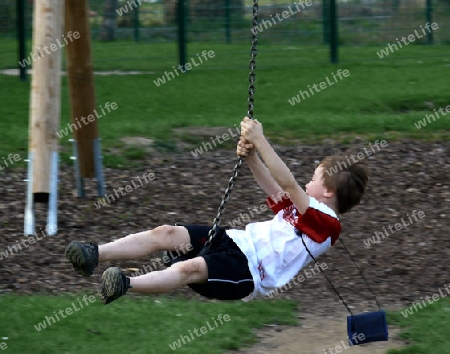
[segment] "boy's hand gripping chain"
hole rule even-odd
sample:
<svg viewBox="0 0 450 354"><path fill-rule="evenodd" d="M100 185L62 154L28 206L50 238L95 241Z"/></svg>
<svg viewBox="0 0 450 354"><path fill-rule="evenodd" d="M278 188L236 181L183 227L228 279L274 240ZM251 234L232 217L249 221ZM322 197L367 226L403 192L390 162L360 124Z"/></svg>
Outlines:
<svg viewBox="0 0 450 354"><path fill-rule="evenodd" d="M250 52L251 56L249 63L250 72L248 78L250 83L248 89L249 96L248 101L248 112L247 116L251 119L253 119L254 100L256 73L255 75L257 48L256 49L257 41L257 30L258 0L253 0L253 12L251 46ZM225 209L225 203L229 200L232 188L233 188L245 158L240 156L238 161L233 170L233 174L228 183L228 185L225 191L220 204L217 215L214 220L212 228L209 232L208 239L205 244L205 247L209 247L216 234L216 229L220 222L223 213Z"/></svg>

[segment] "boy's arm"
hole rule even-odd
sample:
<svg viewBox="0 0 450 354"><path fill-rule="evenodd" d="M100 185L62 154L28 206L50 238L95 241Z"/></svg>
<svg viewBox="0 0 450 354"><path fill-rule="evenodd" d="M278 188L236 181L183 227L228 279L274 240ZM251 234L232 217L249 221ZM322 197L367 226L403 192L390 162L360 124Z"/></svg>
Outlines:
<svg viewBox="0 0 450 354"><path fill-rule="evenodd" d="M286 165L276 153L265 137L264 136L255 143L255 146L261 155L262 158L270 173L276 182L289 197L300 213L304 214L309 207L310 199L304 190L300 187L292 173Z"/></svg>
<svg viewBox="0 0 450 354"><path fill-rule="evenodd" d="M269 171L257 154L253 144L249 144L245 139L246 138L241 137L238 143L237 150L237 155L239 156L246 157L246 161L253 174L254 178L258 184L264 191L268 196L274 199L278 198L283 192L282 188L279 186L271 175Z"/></svg>
<svg viewBox="0 0 450 354"><path fill-rule="evenodd" d="M304 214L309 207L310 199L304 190L300 187L295 178L287 166L275 152L267 140L263 133L262 125L256 120L252 120L247 117L245 117L241 123L241 132L242 136L246 141L254 146L260 154L270 174L283 191L286 193L291 201L296 207L300 214Z"/></svg>
<svg viewBox="0 0 450 354"><path fill-rule="evenodd" d="M273 177L268 169L263 163L255 151L254 153L249 154L246 160L248 165L251 170L254 177L259 186L263 189L268 196L274 199L280 196L283 192L283 190L278 184Z"/></svg>

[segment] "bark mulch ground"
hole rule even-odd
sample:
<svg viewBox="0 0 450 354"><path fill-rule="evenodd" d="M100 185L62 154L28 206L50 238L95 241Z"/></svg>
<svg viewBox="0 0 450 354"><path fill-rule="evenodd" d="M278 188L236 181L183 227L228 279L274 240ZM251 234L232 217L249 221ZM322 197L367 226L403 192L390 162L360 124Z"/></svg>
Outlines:
<svg viewBox="0 0 450 354"><path fill-rule="evenodd" d="M215 150L203 154L196 158L188 151L169 154L153 152L140 167L130 170L104 169L108 193L130 184L145 173L154 173L155 178L98 210L94 205L97 200L94 180L87 181L87 199L79 199L74 196L74 173L70 166L61 166L58 223L59 232L56 236L48 236L0 261L0 293L17 293L21 294L42 293L54 294L64 292L93 291L98 287L102 271L114 263L102 264L91 278L85 279L75 273L64 257L64 248L71 240L109 242L124 236L161 225L182 222L211 224L236 160L234 150ZM343 228L341 236L361 267L383 306L388 309L397 309L408 305L422 296L433 294L448 281L450 246L448 231L450 227L450 190L448 181L450 173L450 142L432 142L403 141L388 143L387 147L368 157L371 171L370 186L360 206L341 217ZM26 169L5 170L0 175L1 202L0 207L0 222L2 233L0 240L0 252L4 252L23 239ZM338 245L319 259L328 265L327 272L350 304L355 307L357 312L375 308L369 293L342 247ZM326 315L343 309L322 275L316 275L282 293L278 297L298 300L302 312ZM264 202L264 195L253 180L248 169L245 165L226 208L222 225L227 226L232 219L250 215L249 208L260 207ZM307 183L315 167L315 163L322 155L344 147L336 144L329 144L325 149L321 146L277 147L277 150L303 185ZM140 260L116 262L129 274L157 260L159 253ZM407 220L414 210L423 212L426 216L397 231L390 232L389 227ZM388 230L388 235L378 243L367 249L363 241L384 229ZM37 204L37 227L46 227L46 206ZM173 291L173 295L196 297L188 288ZM252 217L252 221L265 220L273 215L267 211Z"/></svg>

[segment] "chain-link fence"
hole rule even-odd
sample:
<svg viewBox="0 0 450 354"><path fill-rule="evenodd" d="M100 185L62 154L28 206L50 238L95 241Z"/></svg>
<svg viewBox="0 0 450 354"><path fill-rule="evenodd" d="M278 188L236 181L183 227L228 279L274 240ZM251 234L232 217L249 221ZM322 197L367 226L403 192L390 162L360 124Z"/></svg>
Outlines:
<svg viewBox="0 0 450 354"><path fill-rule="evenodd" d="M135 70L148 71L163 70L179 63L179 39L186 38L187 55L194 55L203 49L213 49L219 54L230 57L229 66L236 65L236 58L242 58L242 66L247 65L251 34L252 0L91 0L89 18L91 27L94 70ZM389 43L407 44L401 39L413 35L408 42L415 46L427 44L446 45L450 43L449 23L450 17L450 0L350 0L337 2L338 44L340 48L367 46L385 46ZM284 65L280 50L320 48L311 62L324 63L329 62L328 48L332 31L330 24L330 0L299 0L289 4L286 0L261 0L259 6L259 26L254 30L258 32L258 43L262 51L272 53L270 65ZM21 0L1 0L0 5L0 69L18 68L18 5ZM31 52L33 0L25 0L24 20L26 54ZM180 1L184 1L185 33L180 37ZM438 29L430 29L433 22L438 23ZM347 56L346 60L359 61L358 57L351 58ZM423 46L424 54L428 50L429 46Z"/></svg>

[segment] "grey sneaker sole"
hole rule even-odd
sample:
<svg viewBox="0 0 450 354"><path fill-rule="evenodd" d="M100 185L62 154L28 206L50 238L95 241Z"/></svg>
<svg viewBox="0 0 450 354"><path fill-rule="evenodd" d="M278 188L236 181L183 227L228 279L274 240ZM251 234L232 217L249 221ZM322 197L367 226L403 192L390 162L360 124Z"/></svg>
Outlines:
<svg viewBox="0 0 450 354"><path fill-rule="evenodd" d="M103 304L107 304L115 300L124 294L121 293L124 286L122 274L118 267L113 267L106 269L102 276L102 280L101 287L99 291L100 300Z"/></svg>
<svg viewBox="0 0 450 354"><path fill-rule="evenodd" d="M65 256L72 264L75 270L81 275L85 277L91 276L97 265L96 265L94 260L90 259L89 260L90 256L85 249L84 245L78 242L73 241L65 248Z"/></svg>

